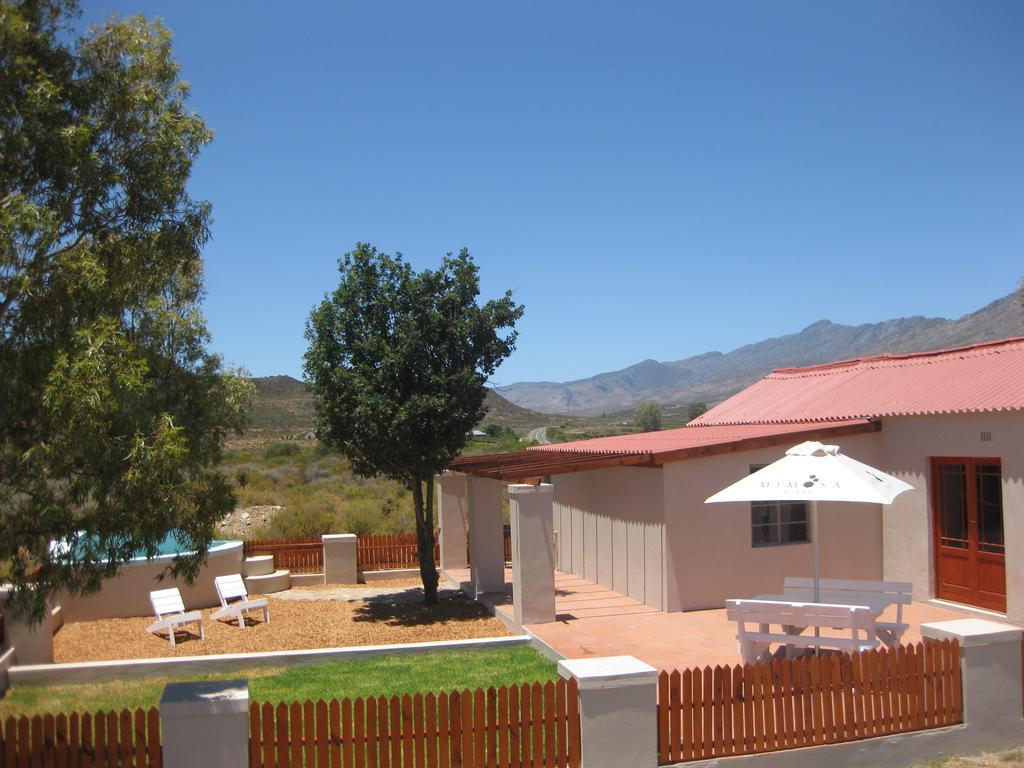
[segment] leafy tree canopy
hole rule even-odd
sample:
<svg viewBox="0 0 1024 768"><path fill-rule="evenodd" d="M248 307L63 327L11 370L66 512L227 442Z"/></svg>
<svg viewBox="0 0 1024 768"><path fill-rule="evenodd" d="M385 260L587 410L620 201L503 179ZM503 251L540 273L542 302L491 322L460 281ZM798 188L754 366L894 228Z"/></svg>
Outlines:
<svg viewBox="0 0 1024 768"><path fill-rule="evenodd" d="M708 407L704 402L691 404L688 408L687 415L687 420L690 421L694 420L708 411Z"/></svg>
<svg viewBox="0 0 1024 768"><path fill-rule="evenodd" d="M524 310L512 300L511 292L480 307L478 268L465 248L456 256L448 255L439 269L415 272L400 254L389 255L361 242L339 261L340 285L313 310L307 323L305 369L316 403L316 429L319 439L345 453L357 473L366 476L385 476L407 485L413 494L421 572L427 605L436 601L437 575L433 558L433 480L467 444L467 434L483 418L487 378L514 349L516 334L514 327Z"/></svg>
<svg viewBox="0 0 1024 768"><path fill-rule="evenodd" d="M659 431L662 427L662 410L660 405L655 401L647 401L637 406L634 415L635 420L642 433L643 432Z"/></svg>
<svg viewBox="0 0 1024 768"><path fill-rule="evenodd" d="M141 17L109 22L71 43L75 6L46 0L0 3L0 567L14 584L13 607L41 617L44 603L57 589L89 593L140 549L151 554L171 529L179 531L180 544L196 553L176 560L171 571L190 578L203 559L217 519L233 505L229 486L215 469L226 431L244 426L249 384L223 371L220 360L206 350L208 336L201 313L201 248L208 238L210 205L189 198L186 187L193 160L212 135L185 104L188 86L179 79L168 30Z"/></svg>

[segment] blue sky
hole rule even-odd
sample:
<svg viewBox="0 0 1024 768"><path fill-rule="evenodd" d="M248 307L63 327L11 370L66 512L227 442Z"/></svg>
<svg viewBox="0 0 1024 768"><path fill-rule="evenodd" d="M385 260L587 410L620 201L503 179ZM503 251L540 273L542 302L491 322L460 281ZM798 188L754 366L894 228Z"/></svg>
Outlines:
<svg viewBox="0 0 1024 768"><path fill-rule="evenodd" d="M358 240L401 252L417 267L436 266L443 254L467 246L481 267L483 299L510 289L526 307L517 350L493 378L496 383L580 378L650 358L672 360L797 331L822 318L852 325L906 315L958 317L1012 291L1024 266L1024 2L1003 2L819 2L341 2L293 3L83 0L83 21L138 12L161 17L174 33L176 55L192 88L192 105L217 135L194 167L193 194L214 203L213 240L206 249L207 313L215 350L258 375L301 374L304 321L311 307L337 284L336 260Z"/></svg>

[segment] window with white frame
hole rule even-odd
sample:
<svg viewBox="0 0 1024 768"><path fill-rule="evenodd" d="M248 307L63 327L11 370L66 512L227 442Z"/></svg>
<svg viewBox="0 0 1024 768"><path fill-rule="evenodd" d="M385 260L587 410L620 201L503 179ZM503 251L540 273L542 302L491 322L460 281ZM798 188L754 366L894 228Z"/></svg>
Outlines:
<svg viewBox="0 0 1024 768"><path fill-rule="evenodd" d="M808 521L808 506L806 502L769 501L751 503L752 547L774 546L810 542L810 535ZM751 473L761 469L763 465L753 465L749 468Z"/></svg>

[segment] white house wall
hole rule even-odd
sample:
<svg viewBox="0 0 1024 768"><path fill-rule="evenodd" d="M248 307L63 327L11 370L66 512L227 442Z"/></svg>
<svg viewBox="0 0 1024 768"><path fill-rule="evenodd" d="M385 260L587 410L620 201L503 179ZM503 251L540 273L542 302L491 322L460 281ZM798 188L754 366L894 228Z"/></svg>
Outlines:
<svg viewBox="0 0 1024 768"><path fill-rule="evenodd" d="M916 490L900 495L886 511L886 535L884 545L884 574L887 579L914 581L915 598L926 599L934 595L934 566L932 516L927 488L930 481L930 457L997 457L1001 458L1007 589L1007 616L1011 621L1024 622L1024 475L1024 413L998 413L934 415L914 417L888 417L883 420L880 467L914 486ZM981 441L982 432L988 432L991 440Z"/></svg>
<svg viewBox="0 0 1024 768"><path fill-rule="evenodd" d="M662 470L656 469L622 467L554 476L552 480L554 487L553 514L558 543L556 558L560 570L578 575L657 608L664 609L664 586L665 570L663 552L664 527Z"/></svg>
<svg viewBox="0 0 1024 768"><path fill-rule="evenodd" d="M782 457L789 445L673 462L664 467L665 540L666 544L666 611L723 608L725 600L781 591L784 576L812 574L812 544L753 547L751 541L751 508L749 503L703 504L706 498L749 473L751 465L767 464ZM821 571L822 577L876 579L882 578L882 514L880 504L824 503L819 504ZM880 432L826 440L827 444L839 444L844 453L878 467Z"/></svg>

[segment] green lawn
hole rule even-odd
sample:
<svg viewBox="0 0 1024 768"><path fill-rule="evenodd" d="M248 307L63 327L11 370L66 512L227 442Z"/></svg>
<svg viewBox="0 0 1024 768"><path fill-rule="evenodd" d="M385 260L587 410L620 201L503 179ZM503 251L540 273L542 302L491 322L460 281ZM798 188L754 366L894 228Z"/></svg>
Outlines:
<svg viewBox="0 0 1024 768"><path fill-rule="evenodd" d="M250 699L257 702L325 699L395 694L438 692L456 689L496 686L503 684L552 680L557 678L556 665L529 646L491 650L426 653L346 661L286 669L254 669L246 673L121 681L107 683L45 686L19 686L12 688L0 702L0 719L13 715L42 713L81 712L154 706L158 704L164 685L172 681L247 678L250 684Z"/></svg>

